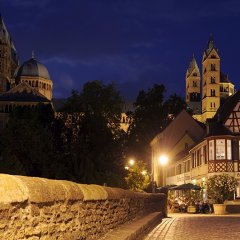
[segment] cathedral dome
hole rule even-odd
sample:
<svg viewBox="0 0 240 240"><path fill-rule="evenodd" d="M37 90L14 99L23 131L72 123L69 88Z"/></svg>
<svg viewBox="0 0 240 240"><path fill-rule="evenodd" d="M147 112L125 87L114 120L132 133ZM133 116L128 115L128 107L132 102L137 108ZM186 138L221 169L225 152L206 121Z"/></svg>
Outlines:
<svg viewBox="0 0 240 240"><path fill-rule="evenodd" d="M31 59L25 62L17 69L15 74L15 78L19 78L23 76L36 77L40 77L51 80L50 79L50 76L48 71L46 67L42 64L33 58L31 58Z"/></svg>

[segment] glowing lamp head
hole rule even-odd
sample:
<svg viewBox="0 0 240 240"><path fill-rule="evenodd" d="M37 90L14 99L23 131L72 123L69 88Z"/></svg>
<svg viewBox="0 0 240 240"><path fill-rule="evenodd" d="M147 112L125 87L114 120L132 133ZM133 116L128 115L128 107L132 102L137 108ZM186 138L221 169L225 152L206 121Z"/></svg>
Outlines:
<svg viewBox="0 0 240 240"><path fill-rule="evenodd" d="M129 161L129 165L133 166L135 164L135 160L134 159L130 159Z"/></svg>
<svg viewBox="0 0 240 240"><path fill-rule="evenodd" d="M159 163L162 165L166 165L168 162L168 157L165 155L161 155L159 158Z"/></svg>

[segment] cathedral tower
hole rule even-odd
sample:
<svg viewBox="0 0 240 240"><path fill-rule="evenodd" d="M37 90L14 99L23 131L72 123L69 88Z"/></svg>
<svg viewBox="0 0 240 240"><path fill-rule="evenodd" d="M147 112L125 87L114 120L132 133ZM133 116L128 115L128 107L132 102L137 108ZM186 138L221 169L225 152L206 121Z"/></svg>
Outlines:
<svg viewBox="0 0 240 240"><path fill-rule="evenodd" d="M201 107L200 88L200 72L196 61L194 56L193 56L186 73L186 102L188 106L192 109L194 114L201 114Z"/></svg>
<svg viewBox="0 0 240 240"><path fill-rule="evenodd" d="M16 51L11 38L9 34L2 18L0 14L0 93L3 93L9 90L11 84L13 79L13 75L18 65L18 61Z"/></svg>
<svg viewBox="0 0 240 240"><path fill-rule="evenodd" d="M207 118L212 118L215 114L220 105L220 58L212 36L211 36L208 42L207 48L205 50L203 55L202 64L202 121L205 122Z"/></svg>

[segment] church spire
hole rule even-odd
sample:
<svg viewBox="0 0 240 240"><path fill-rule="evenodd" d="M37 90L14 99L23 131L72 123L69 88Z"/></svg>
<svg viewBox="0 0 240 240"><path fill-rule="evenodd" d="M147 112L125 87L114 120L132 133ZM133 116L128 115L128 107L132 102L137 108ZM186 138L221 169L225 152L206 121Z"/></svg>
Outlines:
<svg viewBox="0 0 240 240"><path fill-rule="evenodd" d="M207 57L213 49L215 49L217 53L218 51L218 49L217 49L214 41L213 34L210 34L209 41L208 39L207 49L206 47L205 52Z"/></svg>
<svg viewBox="0 0 240 240"><path fill-rule="evenodd" d="M32 52L32 59L35 59L35 54L33 49Z"/></svg>
<svg viewBox="0 0 240 240"><path fill-rule="evenodd" d="M188 76L194 71L192 70L196 70L199 74L200 73L199 68L196 61L194 54L194 52L192 58L192 59L187 70L187 76Z"/></svg>

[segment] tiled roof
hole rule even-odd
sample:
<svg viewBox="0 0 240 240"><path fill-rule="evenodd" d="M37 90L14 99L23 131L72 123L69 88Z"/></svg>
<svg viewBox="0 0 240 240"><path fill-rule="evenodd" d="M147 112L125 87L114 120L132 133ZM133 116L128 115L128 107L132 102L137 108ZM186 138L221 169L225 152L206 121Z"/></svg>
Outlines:
<svg viewBox="0 0 240 240"><path fill-rule="evenodd" d="M225 127L223 123L219 121L215 121L217 122L208 122L207 132L205 137L215 136L228 135L232 135L232 133L229 129Z"/></svg>
<svg viewBox="0 0 240 240"><path fill-rule="evenodd" d="M195 57L193 56L192 60L191 61L187 70L187 76L189 76L193 71L194 70L196 69L198 73L199 72L199 68L196 61Z"/></svg>
<svg viewBox="0 0 240 240"><path fill-rule="evenodd" d="M232 83L228 77L228 75L222 72L220 72L220 82L223 83Z"/></svg>
<svg viewBox="0 0 240 240"><path fill-rule="evenodd" d="M227 98L223 105L220 106L215 115L213 119L214 121L225 122L226 120L233 110L237 103L240 99L240 91L237 91L235 94Z"/></svg>

